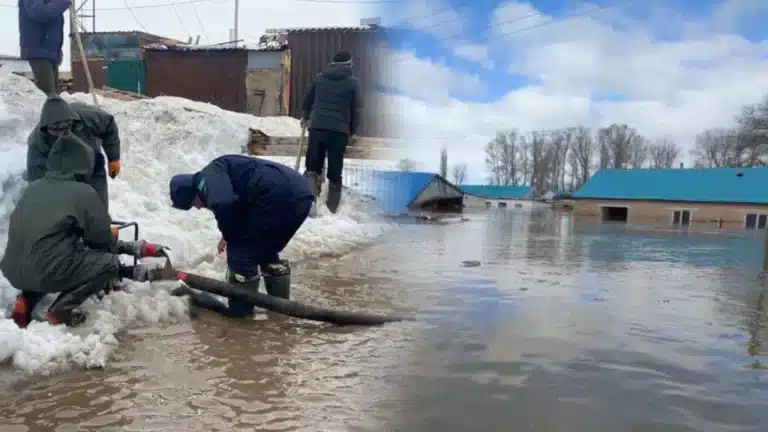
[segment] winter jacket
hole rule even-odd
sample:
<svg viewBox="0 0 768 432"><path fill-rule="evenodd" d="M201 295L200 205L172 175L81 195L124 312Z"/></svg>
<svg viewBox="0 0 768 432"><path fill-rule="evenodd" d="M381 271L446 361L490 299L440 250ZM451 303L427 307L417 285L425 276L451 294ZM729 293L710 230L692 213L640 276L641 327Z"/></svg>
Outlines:
<svg viewBox="0 0 768 432"><path fill-rule="evenodd" d="M23 291L51 293L65 290L103 274L105 267L113 267L116 274L118 262L117 255L93 252L85 248L101 251L114 251L115 240L110 230L110 218L103 203L93 188L87 184L92 171L94 157L93 150L78 138L70 134L57 140L51 148L47 162L47 171L44 177L29 184L22 194L9 219L8 241L0 265L0 270L8 281L16 288Z"/></svg>
<svg viewBox="0 0 768 432"><path fill-rule="evenodd" d="M69 8L69 0L18 0L18 23L21 58L25 60L41 59L53 61L60 65L63 55L62 48L64 40L64 12Z"/></svg>
<svg viewBox="0 0 768 432"><path fill-rule="evenodd" d="M186 174L175 176L171 181L171 198L176 208L189 208L191 202L196 195L201 199L205 207L213 212L223 238L228 241L249 236L250 232L257 231L262 223L267 220L271 223L287 205L314 198L307 179L298 172L287 166L266 160L242 155L224 155L215 159L200 171L194 174Z"/></svg>
<svg viewBox="0 0 768 432"><path fill-rule="evenodd" d="M69 104L58 96L52 96L44 104L38 125L30 134L28 140L27 167L27 180L31 182L43 177L46 171L46 162L50 148L57 138L44 132L45 126L55 122L69 120L75 121L71 132L91 147L94 151L95 156L92 177L97 178L106 178L104 152L108 161L116 161L120 159L120 140L118 128L113 116L100 108L76 102Z"/></svg>
<svg viewBox="0 0 768 432"><path fill-rule="evenodd" d="M332 63L327 70L317 75L314 79L306 93L303 103L303 119L308 121L308 128L339 132L350 135L356 135L360 120L362 105L358 79L352 75L352 70L348 65L336 64Z"/></svg>

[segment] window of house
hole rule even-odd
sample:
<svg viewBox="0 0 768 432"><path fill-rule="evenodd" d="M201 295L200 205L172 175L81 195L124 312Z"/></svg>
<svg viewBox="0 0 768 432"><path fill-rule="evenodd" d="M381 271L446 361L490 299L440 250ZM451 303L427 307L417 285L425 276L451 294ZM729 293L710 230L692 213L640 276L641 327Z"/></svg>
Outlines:
<svg viewBox="0 0 768 432"><path fill-rule="evenodd" d="M485 206L487 208L491 208L491 203L490 201L486 201Z"/></svg>
<svg viewBox="0 0 768 432"><path fill-rule="evenodd" d="M690 226L691 222L691 214L690 210L675 210L673 213L673 226Z"/></svg>
<svg viewBox="0 0 768 432"><path fill-rule="evenodd" d="M745 219L745 229L765 229L768 225L768 214L748 213Z"/></svg>
<svg viewBox="0 0 768 432"><path fill-rule="evenodd" d="M505 208L507 207L507 203L505 202L499 202L498 205L499 208Z"/></svg>

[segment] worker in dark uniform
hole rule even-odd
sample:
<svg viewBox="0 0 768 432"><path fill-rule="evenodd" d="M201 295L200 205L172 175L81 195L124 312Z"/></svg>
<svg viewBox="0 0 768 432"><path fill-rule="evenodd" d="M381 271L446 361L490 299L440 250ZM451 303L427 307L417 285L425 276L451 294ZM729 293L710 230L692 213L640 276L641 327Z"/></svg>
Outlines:
<svg viewBox="0 0 768 432"><path fill-rule="evenodd" d="M337 211L341 198L344 155L347 145L355 140L361 116L361 98L358 79L352 74L352 55L346 51L341 51L335 55L327 70L317 75L308 89L304 99L302 125L308 128L308 145L305 163L305 175L308 179L316 198L321 192L323 166L327 155L328 163L327 176L329 183L326 205L333 214Z"/></svg>
<svg viewBox="0 0 768 432"><path fill-rule="evenodd" d="M314 199L308 180L291 168L278 163L242 155L224 155L215 159L197 173L175 175L170 181L170 196L174 207L183 210L206 208L214 213L221 236L218 247L220 253L226 250L228 269L228 283L241 284L258 292L261 277L263 277L267 294L286 299L290 297L290 266L288 261L280 259L279 255L308 217ZM231 297L226 307L212 296L182 288L175 291L174 295L192 295L192 302L196 306L213 310L230 317L247 317L253 314L256 305L243 298Z"/></svg>

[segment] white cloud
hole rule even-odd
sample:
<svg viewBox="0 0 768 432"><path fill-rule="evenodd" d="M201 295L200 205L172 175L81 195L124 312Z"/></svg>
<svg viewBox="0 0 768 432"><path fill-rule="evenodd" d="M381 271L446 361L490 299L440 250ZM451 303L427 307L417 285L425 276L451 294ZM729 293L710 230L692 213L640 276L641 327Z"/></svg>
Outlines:
<svg viewBox="0 0 768 432"><path fill-rule="evenodd" d="M412 52L395 51L381 47L380 51L376 57L380 59L380 67L381 75L379 79L381 84L405 93L418 99L437 101L443 101L453 95L461 97L486 93L485 86L478 76L461 72L454 71L443 65L428 59L416 58Z"/></svg>
<svg viewBox="0 0 768 432"><path fill-rule="evenodd" d="M495 63L490 59L489 54L488 46L483 44L460 43L453 46L453 52L455 56L466 59L479 64L488 69L493 69Z"/></svg>
<svg viewBox="0 0 768 432"><path fill-rule="evenodd" d="M444 0L409 0L393 8L385 19L385 24L390 26L401 25L406 25L427 34L444 39L455 37L463 32L468 26L469 22L467 18L454 9Z"/></svg>
<svg viewBox="0 0 768 432"><path fill-rule="evenodd" d="M675 14L651 13L661 18L672 16L680 24L681 41L660 40L652 33L666 24L635 22L616 8L566 20L557 20L546 15L530 16L535 11L530 5L512 2L495 9L491 19L490 60L513 73L531 76L537 84L512 91L492 103L464 103L456 100L435 102L417 100L416 96L395 98L392 102L402 114L400 126L407 135L422 137L412 147L413 157L437 166L440 145L451 135L448 150L470 164L471 181L480 181L484 176L484 146L497 130L514 127L526 130L584 124L596 127L616 122L630 124L649 137L671 136L688 149L696 133L706 128L731 125L741 105L757 102L768 90L768 44L751 42L736 33L734 24L744 17L746 8L761 8L766 3L747 0L730 0L714 10L712 19L692 21ZM607 92L623 94L630 101L593 103L589 100L592 95ZM431 73L420 73L429 78L421 84L412 79L410 86L428 85ZM581 5L573 14L597 8ZM403 77L411 76L407 69L400 69ZM447 74L443 66L436 65L441 74Z"/></svg>
<svg viewBox="0 0 768 432"><path fill-rule="evenodd" d="M229 41L229 31L234 25L234 3L230 1L213 0L182 4L175 6L179 19L167 0L132 0L128 2L141 25L133 18L128 10L107 10L103 9L126 8L123 0L99 0L96 4L96 31L129 31L138 30L186 41L191 36L201 35L200 44ZM284 0L278 3L252 2L240 2L239 37L247 42L256 42L266 28L317 26L351 26L360 24L360 19L376 15L372 7L353 3L318 3ZM18 11L15 6L16 1L0 0L0 30L0 54L18 55ZM64 44L65 57L62 68L69 70L69 43ZM90 16L91 3L89 0L84 8ZM87 18L84 24L91 30L91 18ZM164 5L168 7L141 8L148 5ZM69 20L67 19L65 31L68 32Z"/></svg>

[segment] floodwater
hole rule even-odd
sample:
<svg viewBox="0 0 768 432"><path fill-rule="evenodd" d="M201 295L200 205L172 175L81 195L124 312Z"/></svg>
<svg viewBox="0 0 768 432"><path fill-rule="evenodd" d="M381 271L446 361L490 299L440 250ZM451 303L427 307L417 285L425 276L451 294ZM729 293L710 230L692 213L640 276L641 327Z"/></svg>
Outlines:
<svg viewBox="0 0 768 432"><path fill-rule="evenodd" d="M136 330L125 335L120 357L105 371L76 371L49 378L39 377L19 382L0 394L0 431L222 430L392 431L757 431L768 422L768 375L765 369L765 287L758 277L763 243L758 238L631 231L613 227L582 227L547 211L510 210L472 216L470 221L443 225L409 225L389 235L377 245L341 259L303 265L295 297L323 306L419 316L421 321L374 328L332 328L262 313L249 322L232 322L204 312L197 320L168 328Z"/></svg>

